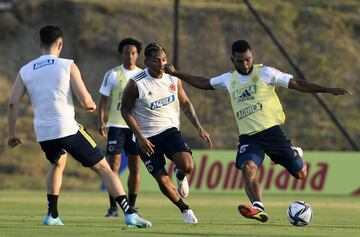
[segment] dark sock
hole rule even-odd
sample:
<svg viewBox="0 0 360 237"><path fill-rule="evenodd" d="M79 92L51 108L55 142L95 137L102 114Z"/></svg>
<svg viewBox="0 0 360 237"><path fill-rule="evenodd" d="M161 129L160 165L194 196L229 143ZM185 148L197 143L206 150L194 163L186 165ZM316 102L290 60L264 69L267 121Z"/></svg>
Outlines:
<svg viewBox="0 0 360 237"><path fill-rule="evenodd" d="M133 207L129 205L126 195L122 195L115 198L115 199L125 214L131 214L136 212L136 211Z"/></svg>
<svg viewBox="0 0 360 237"><path fill-rule="evenodd" d="M47 194L48 206L48 215L50 215L54 218L57 218L58 216L57 203L58 199L58 195L55 195Z"/></svg>
<svg viewBox="0 0 360 237"><path fill-rule="evenodd" d="M175 167L176 171L177 169L176 176L178 180L183 180L185 178L185 174L180 170L176 168Z"/></svg>
<svg viewBox="0 0 360 237"><path fill-rule="evenodd" d="M186 204L185 204L181 198L176 202L174 203L180 210L182 213L186 210L188 210L190 207Z"/></svg>
<svg viewBox="0 0 360 237"><path fill-rule="evenodd" d="M116 209L117 211L117 207L116 200L109 194L109 195L110 208Z"/></svg>
<svg viewBox="0 0 360 237"><path fill-rule="evenodd" d="M137 194L129 194L128 196L129 204L130 206L135 207L136 200L137 196Z"/></svg>

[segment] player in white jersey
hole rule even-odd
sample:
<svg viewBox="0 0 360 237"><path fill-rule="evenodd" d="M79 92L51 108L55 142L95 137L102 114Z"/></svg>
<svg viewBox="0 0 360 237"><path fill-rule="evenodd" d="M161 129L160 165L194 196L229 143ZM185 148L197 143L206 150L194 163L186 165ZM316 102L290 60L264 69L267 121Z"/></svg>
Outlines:
<svg viewBox="0 0 360 237"><path fill-rule="evenodd" d="M74 118L75 114L72 98L73 92L82 106L89 112L94 112L97 108L82 80L80 72L73 60L59 58L63 45L63 31L56 25L47 25L40 29L41 46L43 55L33 60L21 68L13 85L9 101L8 116L8 144L11 149L21 143L16 134L16 125L18 106L26 92L28 92L34 111L34 125L36 137L48 160L51 164L46 178L47 184L48 212L42 223L46 225L63 225L58 212L57 203L62 181L62 176L67 157L67 152L84 166L90 168L100 175L109 192L120 205L125 215L125 223L130 226L151 227L151 223L141 218L133 207L129 206L127 198L121 183L110 167L100 149L82 126L78 124Z"/></svg>
<svg viewBox="0 0 360 237"><path fill-rule="evenodd" d="M99 134L105 137L106 129L107 127L108 131L107 149L106 151L107 159L114 173L117 175L121 164L121 155L124 150L128 161L129 174L127 183L129 204L134 208L139 189L140 181L140 172L139 174L140 158L136 144L132 139L132 133L121 115L121 99L123 91L128 80L142 70L136 65L139 54L141 51L141 42L131 38L127 38L120 41L118 48L123 64L110 70L105 75L101 87L99 91L101 95L99 103L98 124ZM106 217L114 217L118 216L116 200L109 194L110 207L107 212Z"/></svg>
<svg viewBox="0 0 360 237"><path fill-rule="evenodd" d="M190 148L186 144L179 130L179 125L180 107L197 130L200 137L208 143L211 148L212 145L211 140L207 132L204 130L199 122L191 102L185 93L180 80L163 72L163 66L167 63L167 59L165 51L159 44L151 43L145 49L145 63L147 68L129 80L123 93L121 111L123 116L127 123L134 133L140 152L141 158L148 170L153 176L157 182L162 193L179 208L183 216L185 223L196 224L198 221L193 212L188 205L184 203L181 197L187 197L189 188L186 178L186 174L190 174L193 169L193 162ZM165 159L164 155L175 163L178 182L178 193L165 168Z"/></svg>
<svg viewBox="0 0 360 237"><path fill-rule="evenodd" d="M257 170L264 160L264 155L267 154L274 163L282 165L297 179L304 179L307 174L306 164L304 164L302 150L298 147L293 147L284 134L280 126L284 123L285 117L279 100L274 90L276 86L280 86L304 92L315 93L329 93L335 95L339 95L352 94L348 90L340 88L328 88L304 81L293 79L292 75L281 72L273 68L264 66L260 64L253 64L253 57L250 45L245 40L238 40L233 43L231 60L234 65L235 70L210 79L202 77L189 75L176 71L172 65L165 65L165 71L170 74L178 77L196 88L208 90L221 89L226 89L229 93L231 103L238 127L240 135L238 149L236 159L236 167L242 171L245 190L252 205L239 205L238 210L244 217L264 222L268 221L268 216L264 209L261 197L260 185L256 177Z"/></svg>

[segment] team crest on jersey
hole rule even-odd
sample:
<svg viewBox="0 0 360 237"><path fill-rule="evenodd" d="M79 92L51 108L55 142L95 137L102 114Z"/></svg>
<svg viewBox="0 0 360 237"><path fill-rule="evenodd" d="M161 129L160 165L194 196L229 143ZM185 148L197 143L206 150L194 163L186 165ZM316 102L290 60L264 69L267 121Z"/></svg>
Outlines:
<svg viewBox="0 0 360 237"><path fill-rule="evenodd" d="M171 83L169 86L169 89L171 93L175 93L176 89L176 88L175 84Z"/></svg>

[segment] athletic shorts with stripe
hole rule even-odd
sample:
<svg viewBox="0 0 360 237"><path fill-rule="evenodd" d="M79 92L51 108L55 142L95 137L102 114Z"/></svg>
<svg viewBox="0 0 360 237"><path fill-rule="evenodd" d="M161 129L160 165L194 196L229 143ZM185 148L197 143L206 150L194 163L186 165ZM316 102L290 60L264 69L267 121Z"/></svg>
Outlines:
<svg viewBox="0 0 360 237"><path fill-rule="evenodd" d="M76 160L81 163L85 167L92 167L104 158L104 155L101 150L83 127L80 127L76 134L56 139L39 142L41 147L50 163L55 164L59 159L61 155L67 152Z"/></svg>
<svg viewBox="0 0 360 237"><path fill-rule="evenodd" d="M303 159L299 155L297 151L292 147L290 140L286 138L281 128L277 125L253 135L240 135L238 149L236 159L236 167L241 170L241 166L245 161L250 160L254 161L258 167L262 164L266 153L275 164L279 164L288 170L288 172L294 176L299 171L303 168L304 164Z"/></svg>

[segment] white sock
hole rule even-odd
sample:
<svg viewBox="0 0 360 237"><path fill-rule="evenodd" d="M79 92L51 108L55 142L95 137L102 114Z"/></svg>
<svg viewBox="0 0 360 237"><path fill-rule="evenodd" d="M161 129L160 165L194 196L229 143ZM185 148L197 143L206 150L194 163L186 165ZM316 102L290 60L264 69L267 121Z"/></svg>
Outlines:
<svg viewBox="0 0 360 237"><path fill-rule="evenodd" d="M263 203L259 201L254 201L256 202L252 202L254 203L252 204L254 208L259 210L264 211L264 207Z"/></svg>

